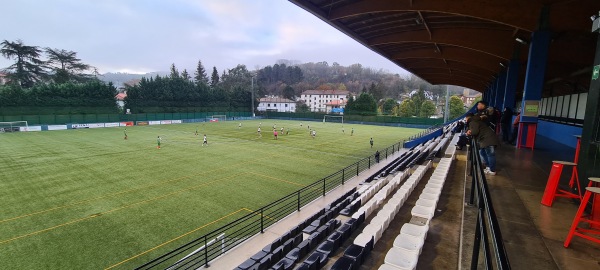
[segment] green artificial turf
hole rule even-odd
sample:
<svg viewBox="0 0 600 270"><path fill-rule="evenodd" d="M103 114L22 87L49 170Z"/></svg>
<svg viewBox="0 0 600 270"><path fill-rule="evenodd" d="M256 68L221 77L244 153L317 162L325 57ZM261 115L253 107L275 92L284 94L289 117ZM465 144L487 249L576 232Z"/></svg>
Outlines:
<svg viewBox="0 0 600 270"><path fill-rule="evenodd" d="M238 128L238 122L206 123L127 127L128 141L123 138L124 127L110 128L0 134L0 263L4 269L106 269L130 269L140 265L218 227L223 225L359 160L420 131L416 129L344 124L344 134L340 123L305 122L277 120L242 121L242 128ZM273 139L272 124L290 129L290 135L280 135L278 140ZM309 135L307 124L318 132L315 140ZM202 147L202 134L207 134L209 146ZM160 135L162 139L162 149L156 149L156 138ZM261 121L263 137L259 139L256 132ZM371 150L369 143L372 136L376 146ZM354 136L350 136L351 128L355 129ZM194 135L196 128L200 133L198 137Z"/></svg>

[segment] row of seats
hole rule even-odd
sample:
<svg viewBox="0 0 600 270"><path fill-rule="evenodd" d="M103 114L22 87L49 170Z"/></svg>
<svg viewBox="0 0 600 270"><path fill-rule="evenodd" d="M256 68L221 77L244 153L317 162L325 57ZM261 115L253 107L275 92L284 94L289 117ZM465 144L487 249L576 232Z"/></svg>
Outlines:
<svg viewBox="0 0 600 270"><path fill-rule="evenodd" d="M238 266L236 269L241 270L249 269L256 270L264 270L273 268L278 269L289 269L300 258L304 256L310 246L315 247L317 243L322 241L326 235L339 226L340 222L334 219L343 208L358 195L355 187L330 204L288 231ZM312 230L313 232L308 239L304 239L303 231L318 224L317 228Z"/></svg>
<svg viewBox="0 0 600 270"><path fill-rule="evenodd" d="M370 179L381 179L370 185L365 185L358 190L354 189L337 199L331 204L304 221L284 235L265 247L239 266L237 269L292 269L297 263L297 269L319 269L324 266L329 258L350 236L354 230L363 223L366 217L371 215L381 204L398 186L409 173L405 171L398 174L391 180L387 177L381 177L386 174L399 169L405 170L410 164L414 164L413 159L422 157L425 152L429 150L434 141L432 140L416 147L397 158L372 175ZM352 261L352 265L358 265L362 264L363 255L373 247L375 240L361 245L353 245L346 250L343 261ZM384 212L388 212L386 227L391 219L391 213L396 214L402 203L388 209ZM335 218L338 213L353 217L343 224ZM426 167L420 166L414 172L420 179L429 166L430 161Z"/></svg>
<svg viewBox="0 0 600 270"><path fill-rule="evenodd" d="M435 213L437 205L453 159L451 158L442 158L421 193L415 205L411 210L411 215L425 220L424 224L419 224L407 223L402 226L400 234L395 239L393 243L393 247L387 252L384 261L385 263L378 269L383 270L402 270L415 269L425 241L429 228L429 224Z"/></svg>

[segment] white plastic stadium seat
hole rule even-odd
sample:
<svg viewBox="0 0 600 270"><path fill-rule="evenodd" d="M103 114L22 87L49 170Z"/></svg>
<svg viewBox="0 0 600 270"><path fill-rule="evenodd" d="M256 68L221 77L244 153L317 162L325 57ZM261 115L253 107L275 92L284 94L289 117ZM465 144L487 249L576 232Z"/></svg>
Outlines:
<svg viewBox="0 0 600 270"><path fill-rule="evenodd" d="M407 223L402 226L401 230L401 234L406 234L425 239L428 231L429 227L428 225L422 225L424 226L416 225L411 223Z"/></svg>
<svg viewBox="0 0 600 270"><path fill-rule="evenodd" d="M416 205L418 205L431 208L435 208L437 203L437 201L435 200L426 199L422 198L420 198L416 201Z"/></svg>
<svg viewBox="0 0 600 270"><path fill-rule="evenodd" d="M362 232L364 233L359 234L354 240L354 244L362 247L366 247L367 244L370 240L371 242L372 235Z"/></svg>
<svg viewBox="0 0 600 270"><path fill-rule="evenodd" d="M420 254L424 243L424 239L422 238L406 234L399 234L395 239L393 243L393 246L407 251L414 252Z"/></svg>
<svg viewBox="0 0 600 270"><path fill-rule="evenodd" d="M392 247L387 253L384 260L386 265L388 264L403 270L412 270L416 268L417 263L419 254L414 252L410 252L396 247Z"/></svg>
<svg viewBox="0 0 600 270"><path fill-rule="evenodd" d="M422 206L420 205L415 205L411 210L411 214L414 216L420 217L424 218L428 220L431 220L434 215L435 211L435 208Z"/></svg>

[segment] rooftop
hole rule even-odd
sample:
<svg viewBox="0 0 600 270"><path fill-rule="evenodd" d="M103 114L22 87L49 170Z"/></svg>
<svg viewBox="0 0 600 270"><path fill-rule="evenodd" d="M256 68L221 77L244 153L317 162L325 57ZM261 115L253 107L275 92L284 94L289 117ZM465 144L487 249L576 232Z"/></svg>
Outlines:
<svg viewBox="0 0 600 270"><path fill-rule="evenodd" d="M302 91L302 95L348 95L350 92L346 90L307 90L303 92Z"/></svg>

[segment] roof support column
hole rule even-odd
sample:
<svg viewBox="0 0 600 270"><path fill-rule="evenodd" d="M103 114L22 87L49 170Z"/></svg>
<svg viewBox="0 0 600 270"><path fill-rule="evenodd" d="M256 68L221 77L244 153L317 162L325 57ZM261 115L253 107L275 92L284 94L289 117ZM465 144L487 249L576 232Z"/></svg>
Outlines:
<svg viewBox="0 0 600 270"><path fill-rule="evenodd" d="M503 106L505 91L506 83L506 79L507 75L506 71L501 71L499 75L496 88L496 92L494 104L494 107L500 111L504 111L503 110L504 104Z"/></svg>
<svg viewBox="0 0 600 270"><path fill-rule="evenodd" d="M519 73L520 62L518 58L514 58L509 62L506 78L505 91L503 103L503 107L508 107L514 110L515 106L515 98L517 85L518 81Z"/></svg>
<svg viewBox="0 0 600 270"><path fill-rule="evenodd" d="M537 127L537 112L541 98L544 85L544 79L546 68L548 51L551 38L551 34L548 28L548 8L544 7L542 11L540 30L533 32L530 44L523 97L521 104L521 112L517 145L517 149L522 146L533 149L535 142L535 135Z"/></svg>
<svg viewBox="0 0 600 270"><path fill-rule="evenodd" d="M588 95L584 119L584 123L582 131L581 146L581 151L579 161L581 167L580 171L584 174L579 179L587 179L588 177L600 175L600 158L598 154L600 151L600 68L600 16L595 19L592 27L592 31L598 34L597 40L596 51L592 71L592 75ZM587 181L583 181L582 184L587 186ZM598 14L600 15L600 10Z"/></svg>
<svg viewBox="0 0 600 270"><path fill-rule="evenodd" d="M494 106L495 96L495 92L497 84L497 78L495 78L490 85L489 88L486 102L488 106Z"/></svg>

